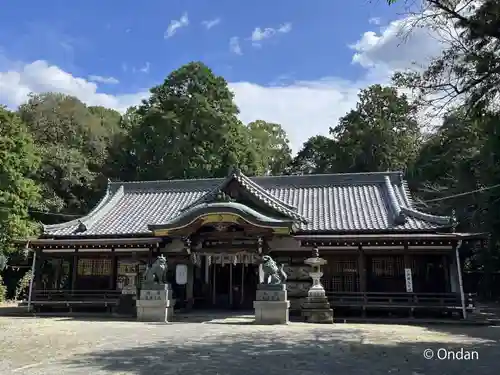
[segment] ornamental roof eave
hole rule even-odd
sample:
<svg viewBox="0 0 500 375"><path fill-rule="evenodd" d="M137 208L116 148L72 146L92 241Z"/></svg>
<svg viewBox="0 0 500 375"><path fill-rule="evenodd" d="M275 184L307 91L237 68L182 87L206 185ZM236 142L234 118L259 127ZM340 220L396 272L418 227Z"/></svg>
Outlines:
<svg viewBox="0 0 500 375"><path fill-rule="evenodd" d="M167 230L178 229L186 227L198 220L206 222L208 216L220 215L220 222L227 220L242 220L252 225L273 228L281 228L286 227L292 229L296 227L294 220L283 218L278 218L265 215L249 207L237 202L214 202L212 203L201 203L192 207L169 220L160 224L152 224L148 225L148 229L154 233L161 230Z"/></svg>
<svg viewBox="0 0 500 375"><path fill-rule="evenodd" d="M219 193L225 189L232 181L237 181L243 189L244 189L256 199L280 214L307 225L308 220L298 213L298 208L279 199L268 192L242 173L239 169L233 168L225 179L216 187L195 201L190 203L181 209L181 211L186 211L193 207L203 203L208 203L214 201Z"/></svg>

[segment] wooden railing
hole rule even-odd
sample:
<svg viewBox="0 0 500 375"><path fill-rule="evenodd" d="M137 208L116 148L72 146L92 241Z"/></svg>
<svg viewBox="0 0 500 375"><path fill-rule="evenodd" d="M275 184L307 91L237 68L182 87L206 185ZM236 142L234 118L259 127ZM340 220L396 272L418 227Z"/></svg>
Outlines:
<svg viewBox="0 0 500 375"><path fill-rule="evenodd" d="M361 309L363 313L367 310L396 310L407 309L412 316L414 311L419 310L428 310L448 312L453 311L461 311L462 305L460 294L456 293L377 293L373 292L361 293L326 292L332 306L343 307L355 309ZM465 303L467 311L473 310L475 302L472 294L467 294Z"/></svg>
<svg viewBox="0 0 500 375"><path fill-rule="evenodd" d="M59 290L34 290L31 302L31 304L35 306L60 307L66 307L70 308L78 306L83 306L112 308L117 306L119 303L121 291L113 290L77 290L73 291Z"/></svg>

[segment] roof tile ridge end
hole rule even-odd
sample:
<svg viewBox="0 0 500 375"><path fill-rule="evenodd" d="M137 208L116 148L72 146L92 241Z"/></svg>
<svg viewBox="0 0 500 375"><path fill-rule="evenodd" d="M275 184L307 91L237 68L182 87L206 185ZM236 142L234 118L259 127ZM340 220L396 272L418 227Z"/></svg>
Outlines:
<svg viewBox="0 0 500 375"><path fill-rule="evenodd" d="M124 187L125 186L121 185L110 198L109 198L105 204L100 207L100 209L93 212L85 217L80 219L81 223L88 229L97 221L110 211L124 195Z"/></svg>
<svg viewBox="0 0 500 375"><path fill-rule="evenodd" d="M384 177L384 181L385 189L387 193L389 200L390 206L393 212L393 218L396 222L400 223L405 221L405 216L401 206L397 200L396 194L390 177L387 173Z"/></svg>
<svg viewBox="0 0 500 375"><path fill-rule="evenodd" d="M249 178L245 176L247 178L239 183L246 185L248 189L252 189L263 195L263 197L256 196L267 205L270 203L283 206L284 207L272 207L283 214L292 218L297 219L303 223L307 224L310 220L308 219L298 213L298 209L294 206L290 205L276 197L258 184ZM266 202L267 199L271 202Z"/></svg>
<svg viewBox="0 0 500 375"><path fill-rule="evenodd" d="M43 224L43 232L58 230L76 225L82 222L87 218L91 216L101 209L112 197L111 192L111 187L110 189L111 184L116 184L108 180L108 183L105 195L103 197L95 207L89 212L87 214L80 217L66 222L55 224L51 224L47 225Z"/></svg>
<svg viewBox="0 0 500 375"><path fill-rule="evenodd" d="M280 204L286 208L294 212L298 211L298 208L281 200L269 192L255 181L241 173L240 177L243 181L245 183L251 187L251 188L255 189L260 193Z"/></svg>
<svg viewBox="0 0 500 375"><path fill-rule="evenodd" d="M225 178L224 178L222 182L207 192L197 199L187 204L180 208L179 213L181 213L190 209L202 203L209 197L216 193L225 187L228 183L230 181L235 178L237 179L236 175L232 172Z"/></svg>
<svg viewBox="0 0 500 375"><path fill-rule="evenodd" d="M403 207L402 209L405 214L412 217L433 223L441 225L453 225L453 216L441 216L423 212L413 208L409 208Z"/></svg>

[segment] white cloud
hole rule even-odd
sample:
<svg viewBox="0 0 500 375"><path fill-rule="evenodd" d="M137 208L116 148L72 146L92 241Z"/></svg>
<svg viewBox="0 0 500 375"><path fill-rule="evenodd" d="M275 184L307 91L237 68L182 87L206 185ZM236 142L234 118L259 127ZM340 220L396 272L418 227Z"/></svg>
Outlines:
<svg viewBox="0 0 500 375"><path fill-rule="evenodd" d="M208 30L209 30L220 23L221 21L221 19L219 18L214 18L216 19L202 21L202 25Z"/></svg>
<svg viewBox="0 0 500 375"><path fill-rule="evenodd" d="M443 36L439 34L437 30L432 30L421 24L415 27L416 17L409 17L391 22L387 27L380 27L378 31L368 31L363 34L360 40L351 46L356 52L352 59L353 63L357 63L366 68L383 65L393 71L399 69L406 69L415 64L424 64L441 52L446 45L442 42Z"/></svg>
<svg viewBox="0 0 500 375"><path fill-rule="evenodd" d="M139 69L139 71L146 74L149 73L150 69L150 63L148 62L147 61L143 67Z"/></svg>
<svg viewBox="0 0 500 375"><path fill-rule="evenodd" d="M113 95L98 92L98 85L83 78L76 77L62 70L58 66L50 65L45 61L39 60L20 67L16 69L12 69L5 72L0 72L0 103L6 104L10 107L14 107L24 102L30 92L39 93L53 91L75 96L89 105L100 105L116 109L120 111L125 111L128 107L139 103L141 99L146 98L150 93L146 90L137 93Z"/></svg>
<svg viewBox="0 0 500 375"><path fill-rule="evenodd" d="M235 36L236 37L231 37L229 43L229 47L231 52L238 55L242 55L242 50L240 45L239 38Z"/></svg>
<svg viewBox="0 0 500 375"><path fill-rule="evenodd" d="M96 75L91 75L88 77L89 81L106 84L118 84L119 82L119 80L113 77L107 77Z"/></svg>
<svg viewBox="0 0 500 375"><path fill-rule="evenodd" d="M316 81L301 82L288 79L268 85L260 85L249 82L233 82L228 84L235 94L235 100L241 111L240 117L245 123L258 119L281 123L289 135L294 151L298 151L305 140L310 137L319 134L327 135L330 126L334 126L339 118L356 105L358 90L374 83L388 84L393 70L408 67L412 61L425 55L439 51L442 47L430 33L417 29L403 44L396 31L400 20L378 30L366 32L351 47L355 51L353 62L361 65L365 70L364 76L356 80L347 80L340 77L329 77ZM74 76L44 61L37 61L27 64L17 64L10 69L0 73L0 103L14 107L25 101L30 92L56 91L76 96L90 105L101 105L123 111L129 106L137 104L149 95L148 90L127 94L111 95L100 92L97 84L86 79ZM234 53L241 53L238 37L233 37L230 44Z"/></svg>
<svg viewBox="0 0 500 375"><path fill-rule="evenodd" d="M287 33L291 31L292 29L292 24L289 22L282 25L278 28L278 32L281 33Z"/></svg>
<svg viewBox="0 0 500 375"><path fill-rule="evenodd" d="M189 24L188 14L184 13L179 20L171 20L169 25L167 29L164 34L164 38L167 39L173 36L177 31L179 29L183 27L187 27Z"/></svg>
<svg viewBox="0 0 500 375"><path fill-rule="evenodd" d="M261 29L259 26L254 29L250 38L254 46L260 46L260 42L263 40L268 39L278 34L284 34L290 32L292 28L292 24L288 22L289 23L282 24L278 29L269 27Z"/></svg>
<svg viewBox="0 0 500 375"><path fill-rule="evenodd" d="M373 25L380 25L382 22L380 17L373 17L369 19L368 22Z"/></svg>

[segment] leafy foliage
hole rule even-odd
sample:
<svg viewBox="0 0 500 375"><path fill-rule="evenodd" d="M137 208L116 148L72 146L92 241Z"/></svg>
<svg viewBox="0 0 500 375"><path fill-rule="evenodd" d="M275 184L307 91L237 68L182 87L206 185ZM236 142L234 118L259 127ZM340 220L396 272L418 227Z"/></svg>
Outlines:
<svg viewBox="0 0 500 375"><path fill-rule="evenodd" d="M0 274L0 303L5 301L7 294L7 288L4 283L3 280L2 276Z"/></svg>
<svg viewBox="0 0 500 375"><path fill-rule="evenodd" d="M151 89L151 97L132 113L127 114L131 128L126 138L121 141L121 155L113 162L121 166L118 177L125 176L130 179L157 179L218 177L225 176L231 166L240 166L249 173L254 173L257 168L257 156L249 146L249 134L237 116L239 111L233 101L233 95L227 86L227 82L221 77L215 76L207 66L198 62L192 62L171 73L162 84Z"/></svg>
<svg viewBox="0 0 500 375"><path fill-rule="evenodd" d="M498 97L500 84L500 58L498 52L500 45L500 3L496 0L475 1L425 0L426 10L422 15L419 24L435 30L437 35L447 35L444 45L446 46L441 55L433 59L429 65L422 71L399 72L393 77L398 86L411 88L423 103L440 109L449 105L464 105L469 108L485 108L491 105Z"/></svg>
<svg viewBox="0 0 500 375"><path fill-rule="evenodd" d="M375 85L361 91L356 109L350 111L347 115L340 119L339 124L330 130L331 135L336 139L339 154L336 166L340 171L371 172L393 170L403 170L414 160L418 151L420 136L420 132L416 117L416 107L410 104L405 95L398 95L395 88Z"/></svg>
<svg viewBox="0 0 500 375"><path fill-rule="evenodd" d="M18 113L30 131L42 160L41 168L37 169L34 179L42 186L42 192L45 210L52 212L68 214L82 214L88 211L100 196L104 178L102 174L105 163L108 158L108 151L112 143L118 135L124 132L121 116L118 112L101 107L88 107L75 97L54 93L47 93L39 95L31 95L27 103L20 106ZM64 217L40 215L36 217L47 223Z"/></svg>
<svg viewBox="0 0 500 375"><path fill-rule="evenodd" d="M13 253L16 249L12 242L14 238L25 238L36 233L37 226L30 220L29 209L40 205L40 199L39 188L34 180L29 177L39 168L39 158L36 152L34 143L25 126L16 114L0 107L0 253L6 254Z"/></svg>
<svg viewBox="0 0 500 375"><path fill-rule="evenodd" d="M250 143L247 147L252 147L256 152L260 161L259 174L273 174L271 175L281 174L289 165L291 161L291 149L287 135L281 125L267 122L262 120L258 120L248 124L248 128L250 135Z"/></svg>
<svg viewBox="0 0 500 375"><path fill-rule="evenodd" d="M319 135L310 138L306 141L301 149L293 160L290 167L291 173L298 174L328 173L334 171L333 164L335 160L335 150L338 146L334 140L324 136Z"/></svg>
<svg viewBox="0 0 500 375"><path fill-rule="evenodd" d="M21 300L28 295L30 283L31 285L32 274L31 270L30 270L18 281L15 292L15 300Z"/></svg>

